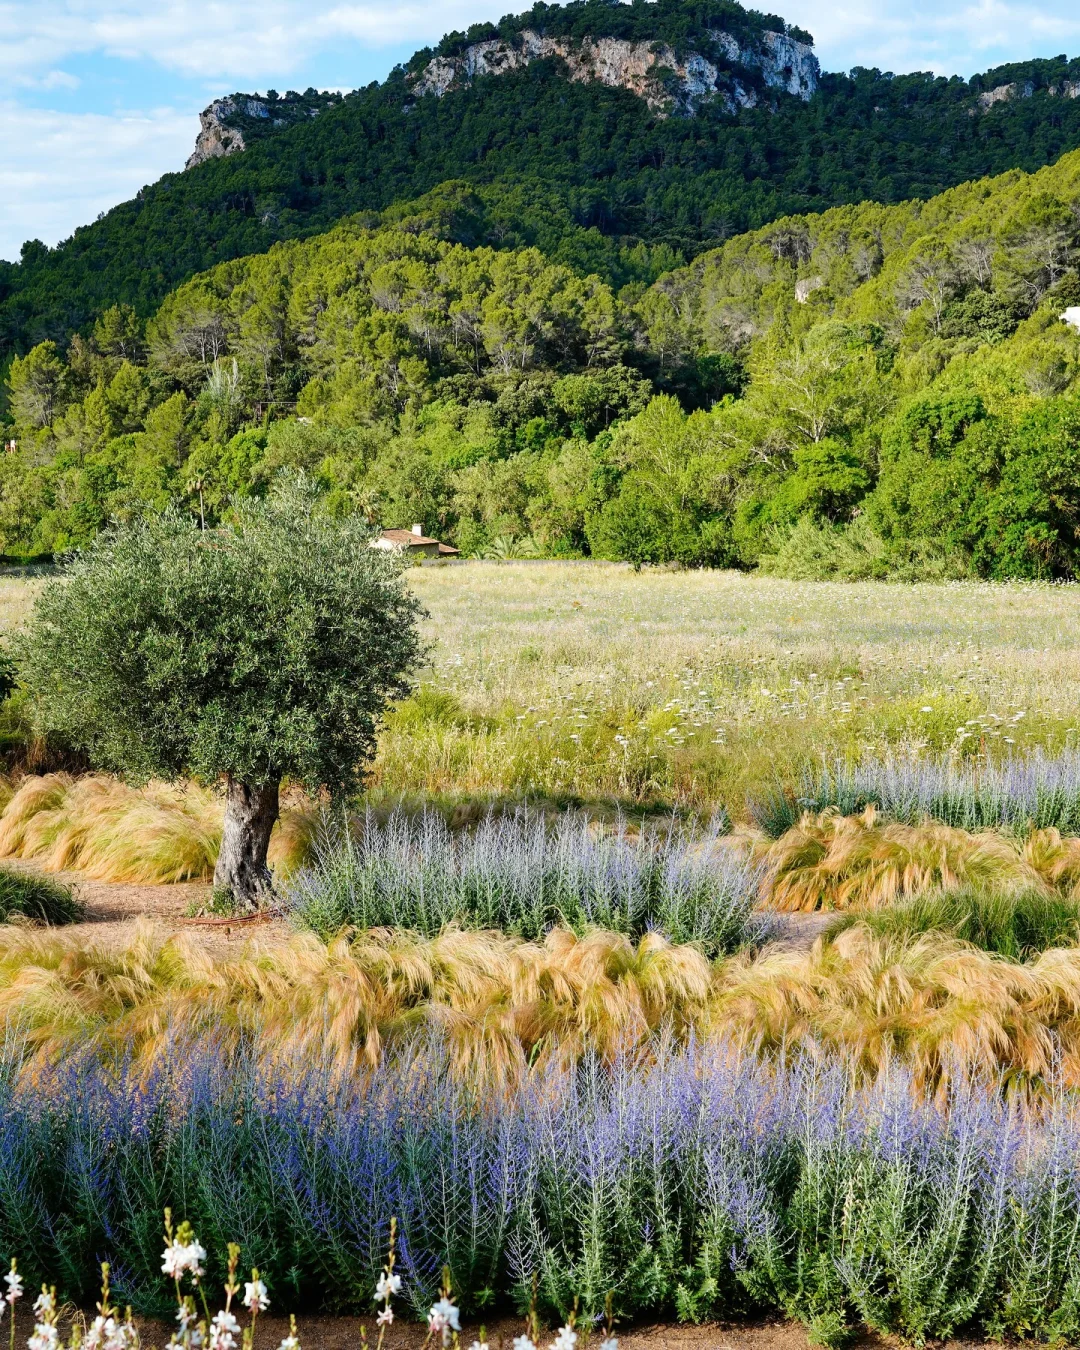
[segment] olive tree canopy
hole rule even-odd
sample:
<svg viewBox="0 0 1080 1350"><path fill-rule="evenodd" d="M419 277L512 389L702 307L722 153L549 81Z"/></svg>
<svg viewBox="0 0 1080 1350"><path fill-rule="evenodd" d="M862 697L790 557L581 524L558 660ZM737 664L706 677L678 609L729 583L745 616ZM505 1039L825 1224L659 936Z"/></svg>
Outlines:
<svg viewBox="0 0 1080 1350"><path fill-rule="evenodd" d="M406 673L423 655L417 624L421 610L393 556L369 546L372 531L360 521L329 519L305 483L281 484L268 501L241 503L233 525L208 532L177 511L119 526L103 534L42 591L16 655L41 728L62 734L98 767L138 780L191 778L204 784L223 783L226 793L225 829L214 884L249 903L270 888L266 852L283 777L338 794L354 789L375 751L378 722L388 700L407 691Z"/></svg>

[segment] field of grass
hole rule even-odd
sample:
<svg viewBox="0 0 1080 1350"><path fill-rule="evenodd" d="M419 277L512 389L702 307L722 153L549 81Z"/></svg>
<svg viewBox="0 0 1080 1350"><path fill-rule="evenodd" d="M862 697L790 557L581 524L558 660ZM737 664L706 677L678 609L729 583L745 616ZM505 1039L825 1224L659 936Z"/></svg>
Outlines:
<svg viewBox="0 0 1080 1350"><path fill-rule="evenodd" d="M428 610L434 657L415 697L395 712L383 737L372 783L373 794L438 796L455 800L527 795L709 810L721 802L737 819L778 780L797 790L807 765L896 751L978 760L1043 749L1052 755L1080 743L1080 589L1037 585L837 585L791 582L734 573L641 571L614 565L519 564L416 568L410 579Z"/></svg>

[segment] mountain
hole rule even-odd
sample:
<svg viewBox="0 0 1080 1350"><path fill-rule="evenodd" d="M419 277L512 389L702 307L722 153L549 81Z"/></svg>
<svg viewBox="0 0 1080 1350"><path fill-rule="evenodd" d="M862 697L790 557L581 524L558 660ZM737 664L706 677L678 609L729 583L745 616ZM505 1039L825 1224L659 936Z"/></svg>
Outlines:
<svg viewBox="0 0 1080 1350"><path fill-rule="evenodd" d="M31 241L17 264L0 266L0 351L23 351L45 337L63 343L116 301L130 304L144 318L182 280L223 260L267 250L275 241L318 235L349 215L384 211L454 178L476 188L486 212L467 223L486 232L460 241L510 248L535 244L576 270L599 271L616 285L651 282L658 269L781 216L871 198L887 203L930 196L958 182L1015 167L1033 170L1080 144L1080 63L1060 58L1000 68L968 81L858 69L847 75L818 74L808 34L728 0L579 0L567 5L538 4L526 14L450 36L376 84L339 99L312 92L275 99L237 94L210 106L190 169L166 176L52 250Z"/></svg>
<svg viewBox="0 0 1080 1350"><path fill-rule="evenodd" d="M766 568L790 577L1080 577L1080 151L1030 175L1017 170L958 186L925 202L862 203L776 219L655 278L617 288L530 247L485 244L510 209L500 192L459 182L316 236L215 265L172 291L146 326L132 310L115 306L62 350L48 340L13 361L8 382L14 450L0 457L0 538L7 553L53 552L84 542L109 521L174 503L212 522L227 517L235 496L262 493L282 470L302 470L322 486L329 510L404 527L417 521L467 553L502 556L560 555Z"/></svg>

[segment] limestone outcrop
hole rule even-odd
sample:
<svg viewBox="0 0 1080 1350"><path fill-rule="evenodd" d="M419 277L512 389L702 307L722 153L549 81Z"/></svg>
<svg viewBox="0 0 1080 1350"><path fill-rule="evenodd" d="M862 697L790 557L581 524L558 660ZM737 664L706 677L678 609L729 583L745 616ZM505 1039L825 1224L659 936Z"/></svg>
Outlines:
<svg viewBox="0 0 1080 1350"><path fill-rule="evenodd" d="M579 42L526 30L513 40L490 39L469 45L461 55L435 57L414 78L413 91L418 97L430 94L441 97L481 76L501 74L522 68L539 59L555 57L565 60L571 82L596 81L611 87L625 88L642 98L660 116L672 112L692 115L703 101L721 98L729 111L755 106L759 95L752 82L697 51L680 56L667 44L612 38L584 38ZM709 36L730 65L759 71L766 86L808 100L818 87L819 67L811 47L782 33L764 32L759 46L742 48L731 34L715 30Z"/></svg>

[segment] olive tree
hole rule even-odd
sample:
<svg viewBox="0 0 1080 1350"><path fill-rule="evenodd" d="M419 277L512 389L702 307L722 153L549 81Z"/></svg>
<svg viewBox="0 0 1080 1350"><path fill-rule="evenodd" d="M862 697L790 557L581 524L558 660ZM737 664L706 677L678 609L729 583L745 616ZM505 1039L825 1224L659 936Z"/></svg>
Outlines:
<svg viewBox="0 0 1080 1350"><path fill-rule="evenodd" d="M360 521L335 522L320 511L317 499L303 482L280 485L268 501L241 504L232 525L208 532L175 510L107 530L43 590L16 655L40 727L60 734L98 766L136 781L188 778L224 788L224 832L213 882L239 901L257 905L271 889L266 850L279 812L279 783L287 777L314 792L346 793L356 788L375 749L378 723L389 699L406 691L406 674L423 653L416 623L421 612L394 557L369 546L372 531Z"/></svg>

